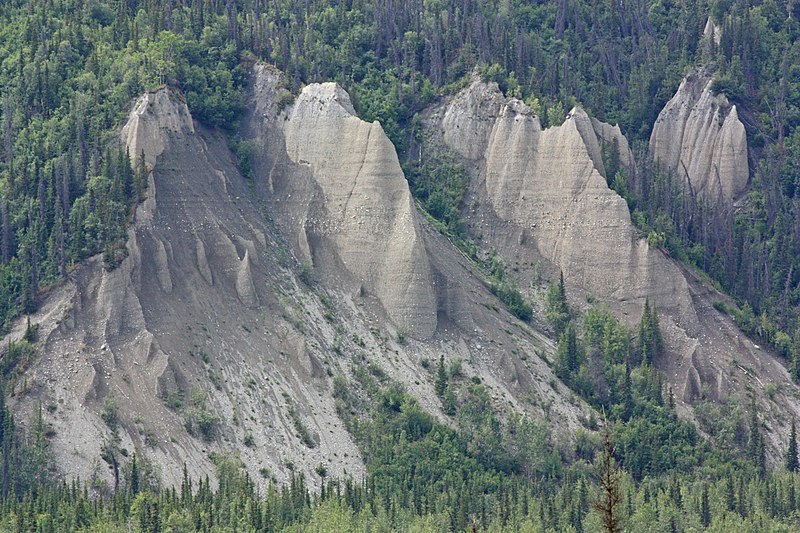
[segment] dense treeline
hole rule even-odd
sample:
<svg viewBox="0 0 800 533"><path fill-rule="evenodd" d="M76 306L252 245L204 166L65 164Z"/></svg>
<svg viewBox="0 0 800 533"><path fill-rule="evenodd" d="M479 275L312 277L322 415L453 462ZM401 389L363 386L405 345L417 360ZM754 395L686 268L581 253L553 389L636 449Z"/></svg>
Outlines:
<svg viewBox="0 0 800 533"><path fill-rule="evenodd" d="M272 483L260 492L235 454L213 454L219 484L215 488L208 479L193 480L185 473L180 487L161 487L146 459L133 453L124 461L119 485L113 491L102 483L58 480L50 471L52 460L39 415L28 435L17 428L5 407L0 405L4 464L0 476L0 530L53 532L94 531L178 532L183 531L443 531L563 531L582 532L603 531L607 494L599 482L607 474L616 498L610 508L613 521L626 531L791 531L800 526L799 476L794 472L769 472L747 458L738 459L715 452L695 441L691 426L679 421L654 386L630 388L631 415L611 406L607 448L594 432L583 431L572 445L562 440L543 424L515 415L502 424L492 405L489 388L464 372L456 359L428 366L444 408L451 402L448 425L434 418L374 363L356 355L353 381L335 377L334 388L338 412L354 435L368 467L364 480L329 479L324 463L316 469L318 490L311 490L309 481L297 474L282 488ZM610 345L588 333L601 319L585 319L585 335L579 343L588 354L604 351ZM664 411L655 417L649 413L660 402ZM604 331L619 328L619 324L607 322ZM673 425L651 423L667 417ZM589 418L587 430L598 424ZM599 377L590 388L602 386Z"/></svg>

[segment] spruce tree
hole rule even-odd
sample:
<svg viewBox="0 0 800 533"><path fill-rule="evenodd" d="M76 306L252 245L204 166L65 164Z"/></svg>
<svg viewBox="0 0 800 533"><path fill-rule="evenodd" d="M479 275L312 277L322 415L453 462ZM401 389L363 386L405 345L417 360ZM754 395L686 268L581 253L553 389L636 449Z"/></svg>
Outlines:
<svg viewBox="0 0 800 533"><path fill-rule="evenodd" d="M437 375L435 383L435 391L437 395L440 399L444 398L445 393L448 385L448 381L444 363L444 358L443 353L440 357L439 363L437 369Z"/></svg>
<svg viewBox="0 0 800 533"><path fill-rule="evenodd" d="M600 488L599 495L593 503L593 507L600 515L604 531L608 533L615 533L621 530L620 515L618 507L622 500L620 485L621 471L614 459L615 450L611 442L608 420L604 420L605 427L604 434L604 445L595 474L595 478Z"/></svg>
<svg viewBox="0 0 800 533"><path fill-rule="evenodd" d="M580 365L579 350L576 332L572 324L569 324L564 332L561 334L556 355L556 373L561 380L568 381L576 373Z"/></svg>
<svg viewBox="0 0 800 533"><path fill-rule="evenodd" d="M760 476L766 474L766 458L764 442L760 430L760 422L758 418L755 398L752 399L751 409L750 432L747 449L747 453L748 457L756 467Z"/></svg>
<svg viewBox="0 0 800 533"><path fill-rule="evenodd" d="M732 475L729 472L726 478L725 491L725 498L727 510L731 512L736 509L736 500L735 489Z"/></svg>
<svg viewBox="0 0 800 533"><path fill-rule="evenodd" d="M455 416L457 412L457 404L455 395L452 387L448 385L442 399L442 403L444 412L449 416Z"/></svg>
<svg viewBox="0 0 800 533"><path fill-rule="evenodd" d="M639 362L643 365L651 365L656 362L663 352L663 339L660 330L657 313L654 306L651 306L646 298L643 310L639 329L638 350Z"/></svg>
<svg viewBox="0 0 800 533"><path fill-rule="evenodd" d="M800 381L800 342L795 341L795 345L793 349L793 353L791 357L791 363L789 371L792 378L796 383ZM798 339L800 339L800 334L797 334Z"/></svg>
<svg viewBox="0 0 800 533"><path fill-rule="evenodd" d="M707 483L703 485L701 497L701 507L700 514L701 524L706 528L710 525L711 521L711 516L709 502L709 496L708 485Z"/></svg>
<svg viewBox="0 0 800 533"><path fill-rule="evenodd" d="M800 469L800 465L798 461L797 434L796 436L796 424L794 419L792 419L790 434L786 458L786 469L790 472L796 472Z"/></svg>
<svg viewBox="0 0 800 533"><path fill-rule="evenodd" d="M132 459L132 463L130 475L130 486L129 484L130 493L135 496L139 491L139 472L136 459L136 455L134 452Z"/></svg>
<svg viewBox="0 0 800 533"><path fill-rule="evenodd" d="M623 389L623 420L626 421L633 415L634 407L634 403L631 376L631 370L629 361L626 361L625 372L625 377Z"/></svg>
<svg viewBox="0 0 800 533"><path fill-rule="evenodd" d="M546 296L546 309L545 313L548 321L554 329L557 335L561 335L565 330L571 319L571 315L567 300L563 272L562 270L558 285L551 285Z"/></svg>

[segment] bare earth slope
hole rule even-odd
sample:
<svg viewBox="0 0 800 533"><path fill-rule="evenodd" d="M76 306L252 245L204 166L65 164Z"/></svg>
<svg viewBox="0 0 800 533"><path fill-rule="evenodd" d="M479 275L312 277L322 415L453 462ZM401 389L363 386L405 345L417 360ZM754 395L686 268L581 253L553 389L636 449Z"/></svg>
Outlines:
<svg viewBox="0 0 800 533"><path fill-rule="evenodd" d="M147 455L161 467L165 482L178 482L184 460L194 476L213 472L209 451L238 448L256 476L261 467L278 474L287 458L309 468L337 452L344 456L331 465L332 472L359 472L358 454L346 431L336 421L331 397L320 393L328 388L313 331L298 331L291 316L304 314L291 277L280 263L280 247L271 237L263 215L232 162L224 140L192 122L185 104L166 90L142 96L122 133L132 153L144 151L150 172L147 200L138 208L128 241L129 256L114 272L106 272L97 258L77 268L66 285L49 298L43 310L55 308L46 321L41 313L32 320L42 323L41 359L28 374L33 394L21 397L21 410L40 401L54 412L46 417L55 430L54 449L67 474L88 478L107 466L98 460L101 444L111 438L109 429L98 416L110 398L117 404L120 420L121 447ZM300 415L320 442L313 450L306 449L296 438L284 391L289 391ZM219 420L206 440L194 421L193 436L186 431L186 419L203 412ZM247 435L252 435L253 448L241 445ZM310 419L311 412L329 415Z"/></svg>
<svg viewBox="0 0 800 533"><path fill-rule="evenodd" d="M749 389L755 389L772 431L785 429L789 419L799 413L798 390L778 360L754 345L741 334L729 318L716 311L711 304L722 297L706 287L659 250L651 249L632 226L625 201L607 186L598 138L608 138L611 127L589 119L583 109L572 109L563 125L542 130L535 114L521 101L503 98L495 85L477 81L427 115L427 130L445 146L460 155L472 178L466 214L485 248L496 250L519 274L520 286L527 286L531 275L543 266L554 274L562 269L573 304L584 308L589 297L607 305L632 327L638 324L645 297L656 304L671 356L662 363L684 413L692 417L693 404L704 397L723 401L731 397L744 401ZM764 391L767 383L776 383L779 397L768 398ZM772 449L775 459L783 438Z"/></svg>
<svg viewBox="0 0 800 533"><path fill-rule="evenodd" d="M57 459L65 474L114 486L114 466L129 461L133 451L155 464L167 484L179 483L184 462L193 476L213 474L212 452L233 451L241 457L254 479L286 481L292 470L305 472L310 484L319 481L314 468L324 463L330 475L359 477L364 468L357 449L335 412L331 380L338 374L348 375L357 365L374 365L405 385L424 407L441 416L432 385L433 375L420 361L461 360L465 379L478 375L503 411L514 409L553 419L563 449L586 408L557 383L546 360L554 353L551 341L506 313L467 260L416 213L394 151L378 124L367 124L353 116L346 93L334 85L310 86L293 105L278 112L280 75L265 67L257 67L248 125L258 154L253 181L242 178L222 137L193 121L181 97L165 89L142 96L135 104L121 135L132 153L144 153L149 176L147 199L138 207L127 241L128 256L115 271L105 271L99 256L77 267L63 285L51 291L31 321L40 325L37 358L16 385L12 406L23 423L40 404ZM19 320L5 342L22 337L25 320ZM311 261L311 272L300 267L302 261Z"/></svg>

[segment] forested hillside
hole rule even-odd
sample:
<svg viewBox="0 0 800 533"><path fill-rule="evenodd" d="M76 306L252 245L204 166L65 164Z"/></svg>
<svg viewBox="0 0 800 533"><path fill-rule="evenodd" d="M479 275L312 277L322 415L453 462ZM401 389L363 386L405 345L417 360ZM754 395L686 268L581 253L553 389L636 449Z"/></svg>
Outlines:
<svg viewBox="0 0 800 533"><path fill-rule="evenodd" d="M234 132L241 107L246 64L256 59L272 62L288 74L294 89L311 81L336 80L350 91L363 117L379 119L401 152L415 141L414 115L437 95L459 85L477 64L508 93L525 98L547 120L558 123L573 103L579 103L600 119L618 123L631 140L645 141L657 114L690 64L705 63L719 68L717 86L744 110L754 160L753 191L733 212L720 213L684 199L669 178L645 167L626 189L644 230L665 233L667 248L702 267L744 303L740 319L748 333L758 334L791 357L800 279L796 189L800 151L797 133L797 7L791 2L765 2L754 8L743 2L682 2L602 3L558 1L533 4L526 2L300 2L163 0L11 2L2 5L2 186L2 288L0 316L5 317L34 306L36 292L64 275L75 261L102 250L113 265L130 205L142 188L121 164L124 154L115 153L110 137L132 97L166 83L182 89L196 118ZM723 29L719 46L701 46L700 35L709 12Z"/></svg>
<svg viewBox="0 0 800 533"><path fill-rule="evenodd" d="M474 71L530 105L545 126L560 124L574 104L621 128L634 147L639 169L629 175L609 153L610 184L628 201L633 220L650 242L705 273L736 301L735 309L719 302L749 336L774 346L800 378L800 4L790 1L691 1L485 0L5 0L0 9L0 324L34 310L48 289L63 280L81 260L102 252L105 269L114 269L124 257L126 228L146 190L146 170L138 155L121 149L116 136L134 97L167 84L181 91L195 119L224 131L247 177L252 146L240 139L240 126L250 66L264 60L286 73L291 93L312 82L336 81L348 90L360 117L379 121L396 146L416 200L454 236L468 239L460 218L465 185L456 164L421 160L421 110L465 85ZM32 435L22 435L3 406L0 433L3 455L1 528L12 530L199 530L345 530L368 527L419 530L465 529L591 531L601 528L603 495L594 474L602 474L604 447L594 433L584 433L570 458L542 454L551 441L547 429L525 420L500 427L480 385L446 370L441 362L441 402L458 427L448 427L427 414L389 380L364 372L359 382L338 384L340 414L364 451L369 474L365 481L331 480L319 495L307 492L302 479L259 496L231 458L217 458L222 483L215 493L206 479L193 497L189 479L179 492L143 482L134 460L117 494L106 501L92 500L78 482L52 486L44 480L49 467L44 429L34 423ZM710 403L701 408L703 430L725 445L713 451L690 423L679 420L651 363L660 347L657 318L646 310L637 344L602 308L574 318L556 284L547 303L552 328L563 337L555 365L559 377L593 406L607 411L617 460L622 463L618 515L630 531L699 529L788 531L798 527L797 474L767 471L757 414L748 421L740 407L726 418ZM656 117L690 67L704 64L717 72L714 88L736 104L748 131L751 187L732 207L722 207L695 197L649 159L646 143ZM7 350L0 363L3 378L20 377L31 354L35 328ZM505 286L501 264L489 265L501 298L528 320L532 312L513 287ZM721 30L719 44L702 34L709 14ZM456 406L447 382L458 379L467 399ZM595 353L607 365L593 376L585 353ZM797 472L796 450L785 466Z"/></svg>

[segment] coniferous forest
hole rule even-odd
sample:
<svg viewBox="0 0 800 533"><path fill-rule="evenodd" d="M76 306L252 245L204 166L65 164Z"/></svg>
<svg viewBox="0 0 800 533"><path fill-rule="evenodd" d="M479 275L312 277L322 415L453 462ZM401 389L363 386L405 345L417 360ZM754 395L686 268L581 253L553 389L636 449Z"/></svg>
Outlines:
<svg viewBox="0 0 800 533"><path fill-rule="evenodd" d="M101 253L106 269L114 269L125 256L126 228L146 190L146 174L115 140L133 98L166 84L181 91L194 118L225 133L235 151L250 66L261 60L285 71L292 93L311 82L335 80L348 91L361 118L379 121L397 149L415 198L452 236L466 238L459 216L465 185L457 170L445 162L438 169L412 157L420 140L418 113L437 98L462 88L475 70L536 110L544 126L558 124L577 103L599 119L620 124L642 166L634 177L611 164L612 185L627 201L637 228L651 241L704 274L737 303L729 312L746 335L777 350L800 381L800 5L792 0L628 0L593 2L586 0L4 0L0 12L0 325L36 309L43 295L85 258ZM572 457L561 457L546 425L518 416L501 423L483 384L438 361L430 362L443 409L456 423L448 426L423 410L411 396L378 369L363 367L349 380L333 381L338 412L362 451L368 470L364 479L331 479L321 464L314 484L297 474L290 484L259 492L234 455L216 455L219 483L186 477L180 487L163 486L145 459L131 458L116 491L101 496L81 479L59 479L41 419L22 431L0 398L0 530L5 531L651 531L796 531L800 529L800 480L796 434L786 435L788 449L783 466L768 469L758 411L732 405L724 418L712 402L698 409L702 431L716 439L712 447L691 422L680 419L656 366L664 350L656 309L646 303L638 332L630 332L601 306L580 316L567 305L563 282L553 284L546 296L546 318L559 339L554 368L559 378L606 417L586 423L597 431L578 434ZM654 121L689 67L705 64L717 72L715 87L739 107L751 149L752 186L736 208L720 209L687 195L675 178L648 160L647 143ZM3 384L20 376L32 356L33 326L24 339L9 346L0 362ZM530 319L531 309L501 282L494 289L521 319ZM702 39L709 14L722 32L719 44Z"/></svg>

